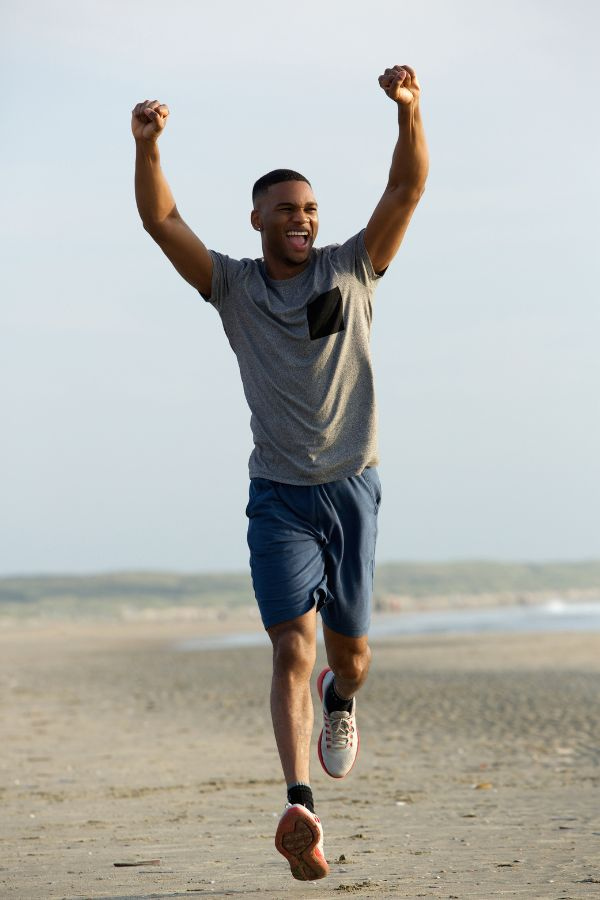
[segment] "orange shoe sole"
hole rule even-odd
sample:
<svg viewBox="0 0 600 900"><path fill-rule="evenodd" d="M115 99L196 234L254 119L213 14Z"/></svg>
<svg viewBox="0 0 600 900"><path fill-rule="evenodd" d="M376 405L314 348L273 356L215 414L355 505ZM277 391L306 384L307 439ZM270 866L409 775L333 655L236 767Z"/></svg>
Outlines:
<svg viewBox="0 0 600 900"><path fill-rule="evenodd" d="M279 823L275 838L276 849L286 858L290 866L291 874L295 879L303 881L312 881L326 877L329 872L329 867L318 845L320 838L319 830L309 811L299 806L292 806L283 815Z"/></svg>

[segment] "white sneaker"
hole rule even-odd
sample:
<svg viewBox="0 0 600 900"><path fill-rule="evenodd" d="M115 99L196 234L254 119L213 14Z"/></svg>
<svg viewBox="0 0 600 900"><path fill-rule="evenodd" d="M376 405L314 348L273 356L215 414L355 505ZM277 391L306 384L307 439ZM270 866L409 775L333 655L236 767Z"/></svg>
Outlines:
<svg viewBox="0 0 600 900"><path fill-rule="evenodd" d="M323 852L323 831L319 818L304 806L300 804L287 804L279 823L275 838L276 849L288 860L292 876L298 880L311 881L328 876L329 868Z"/></svg>
<svg viewBox="0 0 600 900"><path fill-rule="evenodd" d="M323 728L319 737L318 752L321 764L326 773L335 778L342 778L352 769L358 753L359 745L359 735L355 720L356 701L353 697L351 711L336 711L328 712L324 699L328 688L334 677L333 671L326 667L320 674L317 681L317 686L323 709Z"/></svg>

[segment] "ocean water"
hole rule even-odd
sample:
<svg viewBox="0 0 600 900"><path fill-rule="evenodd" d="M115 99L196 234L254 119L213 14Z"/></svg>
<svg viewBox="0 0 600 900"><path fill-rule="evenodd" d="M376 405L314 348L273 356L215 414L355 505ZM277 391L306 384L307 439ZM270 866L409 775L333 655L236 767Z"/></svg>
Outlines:
<svg viewBox="0 0 600 900"><path fill-rule="evenodd" d="M600 602L570 603L557 598L543 604L528 606L506 606L493 608L446 610L391 614L374 614L369 636L374 640L382 640L405 635L441 635L505 633L584 632L591 631L600 632ZM258 646L270 644L265 632L251 633L236 633L208 638L191 638L177 644L178 650L193 651Z"/></svg>

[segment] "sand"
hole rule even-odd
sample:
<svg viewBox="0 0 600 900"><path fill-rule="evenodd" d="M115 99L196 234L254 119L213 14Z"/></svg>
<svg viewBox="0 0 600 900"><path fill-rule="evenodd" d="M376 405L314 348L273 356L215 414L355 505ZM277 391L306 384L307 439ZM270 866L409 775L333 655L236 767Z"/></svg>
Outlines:
<svg viewBox="0 0 600 900"><path fill-rule="evenodd" d="M0 632L0 682L3 712L1 767L0 897L27 900L58 898L152 898L265 896L274 900L347 896L399 898L592 898L600 894L600 635L567 635L403 638L375 644L372 674L360 697L361 756L352 774L341 782L327 778L315 758L312 779L332 874L322 882L295 883L283 858L273 848L273 835L285 798L268 712L270 653L263 648L183 653L176 642L199 634L197 623L125 623L7 627ZM118 868L115 863L145 863Z"/></svg>

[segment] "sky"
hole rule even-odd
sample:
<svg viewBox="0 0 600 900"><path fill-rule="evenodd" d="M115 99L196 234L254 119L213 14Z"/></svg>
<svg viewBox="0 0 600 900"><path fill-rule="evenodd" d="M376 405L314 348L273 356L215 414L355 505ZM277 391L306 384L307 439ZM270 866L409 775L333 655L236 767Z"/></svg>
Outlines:
<svg viewBox="0 0 600 900"><path fill-rule="evenodd" d="M263 172L285 165L309 176L320 205L320 244L341 242L365 225L384 188L397 130L395 108L379 88L376 77L389 65L408 63L418 72L431 159L429 182L397 258L377 289L372 341L379 410L380 474L383 486L378 560L472 559L573 560L600 556L600 479L598 225L600 137L597 111L599 7L590 2L432 0L377 8L356 2L228 3L4 0L0 13L0 74L3 92L0 342L0 575L142 569L196 571L243 570L247 565L245 508L251 435L238 369L215 311L180 277L141 227L134 201L130 111L137 101L157 98L172 111L160 143L163 167L183 217L208 246L235 257L260 255L258 240L249 223L251 185Z"/></svg>

